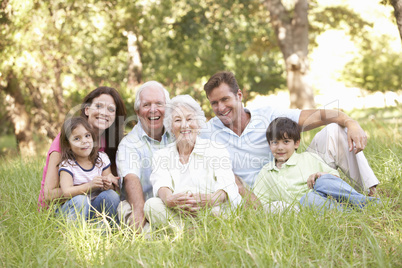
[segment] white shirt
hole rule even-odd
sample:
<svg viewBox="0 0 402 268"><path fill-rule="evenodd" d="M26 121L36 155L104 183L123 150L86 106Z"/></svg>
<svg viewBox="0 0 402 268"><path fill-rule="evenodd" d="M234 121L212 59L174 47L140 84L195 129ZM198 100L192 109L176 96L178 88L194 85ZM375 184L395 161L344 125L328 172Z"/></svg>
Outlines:
<svg viewBox="0 0 402 268"><path fill-rule="evenodd" d="M153 166L153 170L150 179L153 186L154 195L158 197L158 190L162 187L167 187L171 189L174 194L189 191L195 193L211 194L221 189L227 193L230 204L235 208L241 201L241 197L238 192L238 188L236 184L229 155L226 149L222 148L211 141L197 138L194 148L190 155L188 163L184 165L179 161L179 154L175 143L170 144L167 148L155 152L152 162Z"/></svg>

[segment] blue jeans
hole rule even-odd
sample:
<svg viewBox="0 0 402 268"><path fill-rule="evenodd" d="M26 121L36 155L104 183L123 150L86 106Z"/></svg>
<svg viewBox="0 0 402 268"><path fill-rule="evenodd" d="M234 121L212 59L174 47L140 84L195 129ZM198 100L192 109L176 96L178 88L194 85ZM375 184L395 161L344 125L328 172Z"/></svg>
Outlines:
<svg viewBox="0 0 402 268"><path fill-rule="evenodd" d="M117 213L117 208L120 202L120 198L118 194L113 190L102 191L91 203L89 196L85 195L79 195L75 196L63 204L60 209L60 213L68 218L74 220L78 218L76 217L80 214L83 219L87 220L94 217L96 214L96 212L104 212L108 216L115 219L116 221L118 220Z"/></svg>
<svg viewBox="0 0 402 268"><path fill-rule="evenodd" d="M380 199L373 197L369 197L359 193L355 190L347 183L341 179L335 176L329 174L325 174L317 179L314 186L314 190L307 193L300 199L300 203L302 207L307 207L314 208L319 210L326 209L336 209L340 211L345 211L346 208L340 203L347 203L359 208L360 209L364 207L368 202L373 202L380 203ZM328 199L328 195L332 197L332 199Z"/></svg>

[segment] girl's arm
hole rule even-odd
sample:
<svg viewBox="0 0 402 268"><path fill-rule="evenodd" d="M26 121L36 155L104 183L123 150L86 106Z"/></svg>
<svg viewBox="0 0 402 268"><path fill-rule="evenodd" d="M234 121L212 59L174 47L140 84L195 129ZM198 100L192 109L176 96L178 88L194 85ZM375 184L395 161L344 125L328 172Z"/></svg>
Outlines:
<svg viewBox="0 0 402 268"><path fill-rule="evenodd" d="M103 190L107 190L112 189L116 191L116 192L120 192L119 184L118 180L120 179L119 177L115 177L111 172L111 168L110 166L102 172L102 176L104 185Z"/></svg>
<svg viewBox="0 0 402 268"><path fill-rule="evenodd" d="M59 152L55 151L50 154L49 159L48 167L45 179L44 190L44 197L45 201L49 202L55 200L53 199L57 199L62 198L63 194L61 189L60 186L60 181L58 173L58 169L57 165L58 165L61 159L61 155Z"/></svg>
<svg viewBox="0 0 402 268"><path fill-rule="evenodd" d="M103 184L102 177L99 176L94 178L91 182L78 185L74 186L73 181L72 175L66 171L62 170L60 174L60 184L63 195L66 198L71 198L78 195L86 193L103 188Z"/></svg>

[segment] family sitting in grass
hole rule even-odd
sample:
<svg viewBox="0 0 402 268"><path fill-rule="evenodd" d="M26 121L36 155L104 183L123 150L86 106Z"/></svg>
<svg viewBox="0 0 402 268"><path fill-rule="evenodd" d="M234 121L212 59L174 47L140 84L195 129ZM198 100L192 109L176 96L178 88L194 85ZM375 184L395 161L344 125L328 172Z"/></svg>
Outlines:
<svg viewBox="0 0 402 268"><path fill-rule="evenodd" d="M224 208L237 206L241 195L246 207L260 204L259 197L264 205L277 201L292 205L296 199L302 199L301 206L322 206L323 197L329 194L335 199L340 198L341 204L331 199L325 202L325 207L343 209L345 201L363 206L363 201L376 200L356 193L350 185L336 177L317 173L324 172L339 176L335 169L339 168L350 180L352 187L371 196L375 194L378 182L362 151L367 143L367 136L358 123L340 111L315 109L309 110L279 109L268 106L257 109L247 109L242 106L242 93L233 74L229 72L219 72L212 76L204 86L207 97L216 116L204 125L202 110L190 96L178 96L170 102L169 94L160 83L153 81L143 84L137 91L134 108L139 120L133 130L119 142L123 134L122 128L125 117L125 108L117 91L113 90L114 94L104 93L85 99L82 113L99 138L100 144L113 163L116 158L117 173L112 169L112 174L120 176L121 202L118 208L119 219L140 233L148 223L164 224L179 211L192 214L205 207ZM61 160L59 136L51 146L45 168L40 199L40 204L67 196L60 187L60 179L57 172ZM286 130L285 134L277 136L275 130L271 140L266 138L266 128L278 117L289 118L295 130L307 131L327 124L313 139L305 154L300 155L294 152L301 140ZM296 178L285 175L295 172L289 168L299 156L312 165ZM276 155L275 144L291 140L287 145L294 149ZM277 185L267 179L269 172L277 172L281 182ZM217 166L203 165L212 157L221 159ZM321 191L330 184L334 191ZM337 195L336 190L341 190L342 198ZM308 187L316 189L307 193ZM320 162L325 162L332 170ZM252 192L254 186L257 196ZM314 158L310 153L318 154ZM290 185L296 185L294 190Z"/></svg>

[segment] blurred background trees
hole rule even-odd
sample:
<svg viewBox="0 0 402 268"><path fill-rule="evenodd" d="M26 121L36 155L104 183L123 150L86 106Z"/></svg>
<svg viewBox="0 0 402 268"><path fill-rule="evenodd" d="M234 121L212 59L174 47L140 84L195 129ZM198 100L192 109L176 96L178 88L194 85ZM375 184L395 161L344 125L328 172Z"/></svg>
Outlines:
<svg viewBox="0 0 402 268"><path fill-rule="evenodd" d="M401 89L400 83L402 62L386 48L386 40L373 38L366 34L372 26L353 11L344 6L322 6L319 1L267 0L263 2L256 0L153 0L112 0L108 1L84 0L3 0L0 5L0 123L2 127L0 135L15 134L22 155L33 155L37 150L36 145L54 138L67 112L81 101L88 92L101 85L116 87L123 96L129 112L133 115L134 89L146 80L159 80L173 95L190 94L199 101L208 116L213 116L202 87L212 74L221 70L229 70L234 72L243 91L245 103L260 95L265 95L280 89L290 89L292 107L304 108L314 106L313 91L308 77L309 67L308 51L316 45L316 36L329 29L344 29L361 47L361 52L345 69L345 80L356 86L380 91Z"/></svg>

